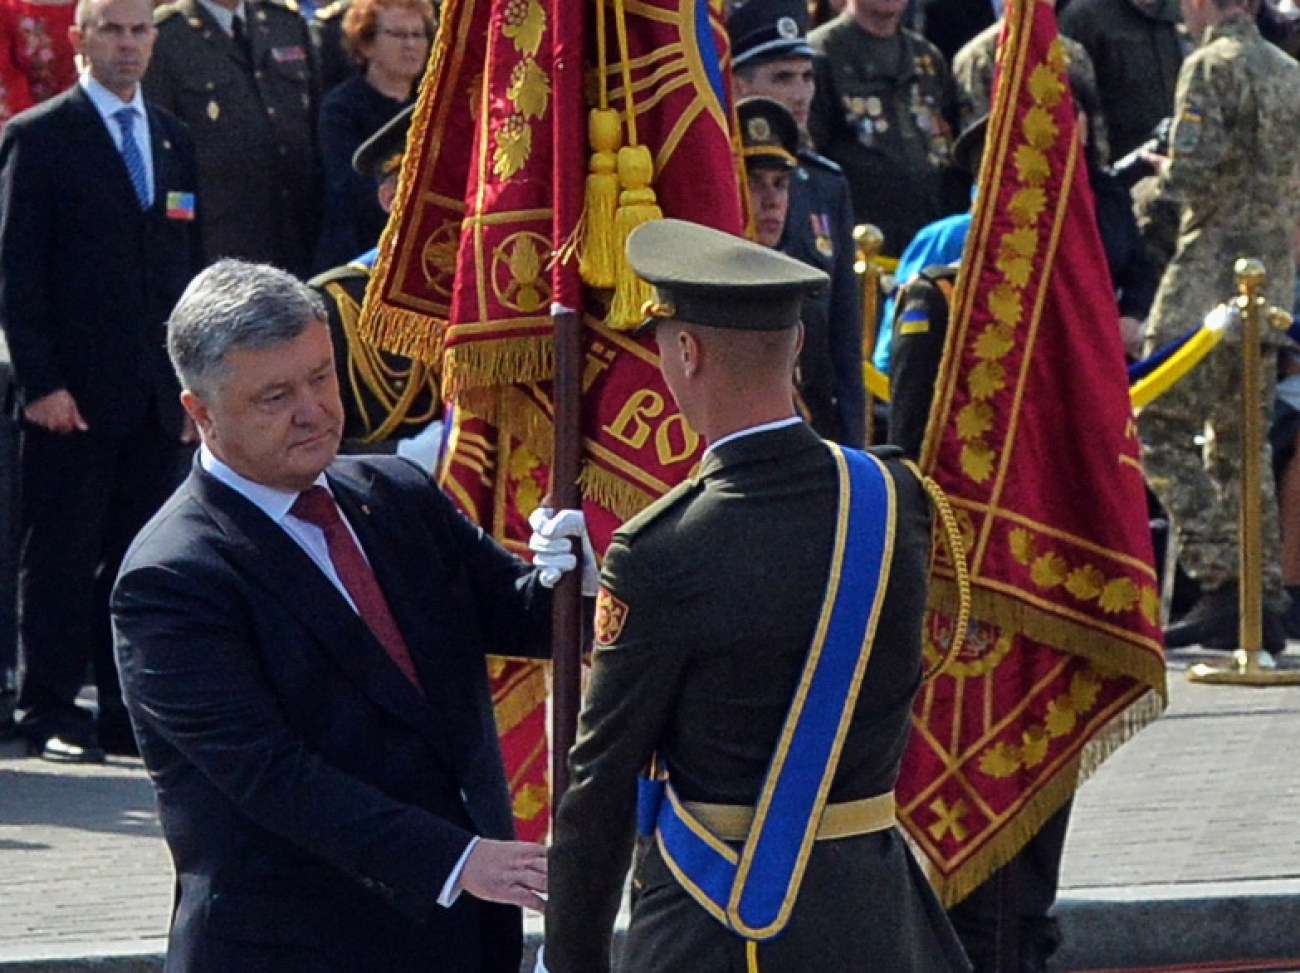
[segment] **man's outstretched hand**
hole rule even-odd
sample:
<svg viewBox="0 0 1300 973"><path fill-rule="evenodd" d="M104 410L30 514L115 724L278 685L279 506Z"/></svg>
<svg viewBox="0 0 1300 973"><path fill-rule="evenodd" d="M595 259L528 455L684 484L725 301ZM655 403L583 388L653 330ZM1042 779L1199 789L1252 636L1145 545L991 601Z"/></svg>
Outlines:
<svg viewBox="0 0 1300 973"><path fill-rule="evenodd" d="M547 892L547 848L537 843L480 839L469 854L460 877L460 886L463 891L483 900L515 905L543 912L546 904L541 896Z"/></svg>

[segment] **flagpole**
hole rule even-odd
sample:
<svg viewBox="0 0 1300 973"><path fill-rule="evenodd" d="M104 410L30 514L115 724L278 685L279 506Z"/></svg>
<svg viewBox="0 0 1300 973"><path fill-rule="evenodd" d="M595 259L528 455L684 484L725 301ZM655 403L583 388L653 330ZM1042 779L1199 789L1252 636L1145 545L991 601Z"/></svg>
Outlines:
<svg viewBox="0 0 1300 973"><path fill-rule="evenodd" d="M555 588L552 621L552 653L553 665L551 753L552 820L569 783L568 754L575 740L581 693L580 681L582 638L581 563L577 570L566 572ZM577 312L557 305L552 311L555 349L554 416L555 441L552 467L551 501L555 509L581 509L581 498L578 482L581 454L580 402L581 382L581 323ZM581 561L582 550L575 551Z"/></svg>

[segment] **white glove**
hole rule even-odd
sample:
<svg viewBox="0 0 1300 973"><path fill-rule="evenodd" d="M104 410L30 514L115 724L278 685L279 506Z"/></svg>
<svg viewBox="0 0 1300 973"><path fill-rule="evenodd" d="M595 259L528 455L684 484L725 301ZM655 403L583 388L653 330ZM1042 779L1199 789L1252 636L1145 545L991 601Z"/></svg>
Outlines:
<svg viewBox="0 0 1300 973"><path fill-rule="evenodd" d="M528 520L533 531L528 547L534 552L533 565L539 569L539 582L549 589L556 584L563 573L575 569L577 562L571 538L580 536L582 547L582 595L590 597L595 596L599 588L599 570L586 528L582 510L568 509L555 512L542 506L533 511Z"/></svg>

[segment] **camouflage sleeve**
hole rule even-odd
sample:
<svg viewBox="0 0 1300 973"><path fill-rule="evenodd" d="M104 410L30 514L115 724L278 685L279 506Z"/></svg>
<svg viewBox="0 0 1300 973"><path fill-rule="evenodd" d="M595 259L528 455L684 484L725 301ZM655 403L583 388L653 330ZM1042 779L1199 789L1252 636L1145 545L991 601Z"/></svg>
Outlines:
<svg viewBox="0 0 1300 973"><path fill-rule="evenodd" d="M994 63L987 51L968 45L958 52L953 61L953 73L956 86L959 118L959 132L989 112L994 69Z"/></svg>
<svg viewBox="0 0 1300 973"><path fill-rule="evenodd" d="M1163 180L1168 190L1185 198L1196 198L1212 192L1220 178L1223 163L1233 149L1232 108L1239 91L1243 90L1244 78L1235 70L1232 60L1206 56L1190 59L1184 65L1177 86L1170 142L1169 164Z"/></svg>

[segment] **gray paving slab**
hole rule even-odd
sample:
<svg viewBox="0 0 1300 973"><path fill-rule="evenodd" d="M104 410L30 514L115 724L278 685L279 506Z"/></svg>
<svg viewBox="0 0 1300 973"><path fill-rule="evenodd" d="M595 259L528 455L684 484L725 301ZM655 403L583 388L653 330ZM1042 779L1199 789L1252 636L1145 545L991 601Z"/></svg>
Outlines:
<svg viewBox="0 0 1300 973"><path fill-rule="evenodd" d="M1300 758L1300 688L1258 689L1194 685L1182 678L1187 665L1210 655L1180 652L1171 659L1171 707L1166 715L1117 752L1079 792L1065 854L1059 911L1068 941L1054 968L1058 973L1125 966L1300 956ZM5 973L140 973L159 969L173 880L146 776L139 761L115 760L101 767L63 767L25 758L17 744L0 744L0 972ZM533 940L540 931L536 921L528 925Z"/></svg>

